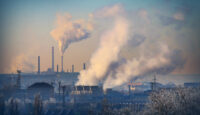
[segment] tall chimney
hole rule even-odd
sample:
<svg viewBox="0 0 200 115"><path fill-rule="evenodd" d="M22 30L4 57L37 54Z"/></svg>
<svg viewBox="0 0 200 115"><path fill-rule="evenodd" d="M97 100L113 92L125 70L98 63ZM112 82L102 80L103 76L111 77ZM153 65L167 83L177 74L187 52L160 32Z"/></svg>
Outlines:
<svg viewBox="0 0 200 115"><path fill-rule="evenodd" d="M59 72L58 63L57 65L57 74Z"/></svg>
<svg viewBox="0 0 200 115"><path fill-rule="evenodd" d="M52 47L52 72L54 72L54 47Z"/></svg>
<svg viewBox="0 0 200 115"><path fill-rule="evenodd" d="M83 64L83 70L87 69L86 68L86 64L84 62Z"/></svg>
<svg viewBox="0 0 200 115"><path fill-rule="evenodd" d="M40 74L40 56L38 56L38 74Z"/></svg>
<svg viewBox="0 0 200 115"><path fill-rule="evenodd" d="M17 84L17 88L19 88L20 90L21 84L21 70L17 70L18 75L17 82L16 86Z"/></svg>
<svg viewBox="0 0 200 115"><path fill-rule="evenodd" d="M128 93L130 97L131 91L131 85L129 83L128 88Z"/></svg>
<svg viewBox="0 0 200 115"><path fill-rule="evenodd" d="M65 72L63 70L63 54L61 57L61 68L62 68L61 72Z"/></svg>
<svg viewBox="0 0 200 115"><path fill-rule="evenodd" d="M72 74L74 71L74 65L72 65Z"/></svg>

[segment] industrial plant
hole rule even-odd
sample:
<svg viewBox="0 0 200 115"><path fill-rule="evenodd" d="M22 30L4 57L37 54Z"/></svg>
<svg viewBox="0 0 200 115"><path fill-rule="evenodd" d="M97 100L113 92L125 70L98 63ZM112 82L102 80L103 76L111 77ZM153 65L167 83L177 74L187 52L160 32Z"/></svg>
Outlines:
<svg viewBox="0 0 200 115"><path fill-rule="evenodd" d="M114 108L125 107L130 104L134 104L135 111L143 110L142 109L147 100L150 90L150 86L139 83L131 83L127 84L129 90L122 92L114 90L110 88L103 91L103 86L100 84L95 86L85 85L75 85L78 79L79 72L74 72L76 66L72 65L71 71L65 72L63 65L63 56L61 56L61 69L59 72L59 65L57 64L56 72L54 66L55 66L54 61L54 47L52 47L52 56L51 67L46 71L41 71L40 69L42 59L38 55L37 72L33 73L23 73L23 70L17 70L17 74L2 74L0 78L0 88L1 88L0 92L4 100L8 101L11 99L16 100L20 100L19 103L23 102L24 104L29 105L35 101L35 98L39 96L42 102L48 102L49 105L44 113L45 115L52 114L56 110L52 110L52 106L55 106L57 110L61 113L68 114L71 110L66 108L73 105L76 106L80 104L86 104L90 103L95 105L96 110L100 112L102 107L99 106L105 98L108 103L112 103ZM87 69L86 68L86 63L83 63L83 70ZM145 90L140 90L139 86L144 87ZM30 114L28 111L23 114ZM53 114L58 115L57 113ZM19 110L19 112L21 111L23 110Z"/></svg>
<svg viewBox="0 0 200 115"><path fill-rule="evenodd" d="M42 61L38 55L37 72L31 73L23 73L23 70L17 70L17 74L1 74L0 81L0 95L3 100L8 103L13 104L19 105L21 102L25 107L22 109L13 110L25 115L28 114L35 114L34 112L46 115L53 115L74 114L78 114L80 111L83 114L89 114L90 112L98 114L103 114L102 111L112 111L106 109L118 109L129 108L135 113L139 113L144 110L146 106L149 102L149 96L154 92L159 91L163 89L172 90L177 88L175 84L162 85L156 81L156 75L152 76L152 81L146 82L139 82L131 81L125 85L125 89L118 90L110 88L104 89L102 84L96 85L76 85L76 83L80 74L79 72L75 72L75 67L73 64L70 71L65 72L63 65L66 62L63 62L63 56L61 56L61 70L59 70L59 65L57 64L56 72L54 69L54 47L52 47L52 56L51 67L46 71L40 71L41 61ZM191 87L196 88L200 87L200 83L185 83L183 87ZM34 111L35 106L39 109L45 108L40 111ZM83 63L83 70L86 70L86 63ZM9 110L2 112L6 114L11 114ZM41 105L35 104L40 103ZM25 108L29 111L24 110Z"/></svg>
<svg viewBox="0 0 200 115"><path fill-rule="evenodd" d="M71 0L15 0L11 1L7 0L2 0L0 6L1 10L0 57L0 115L200 115L200 61L199 32L200 28L199 21L200 17L199 12L199 8L200 2L185 0L163 0L159 1L123 0L87 0L81 1Z"/></svg>

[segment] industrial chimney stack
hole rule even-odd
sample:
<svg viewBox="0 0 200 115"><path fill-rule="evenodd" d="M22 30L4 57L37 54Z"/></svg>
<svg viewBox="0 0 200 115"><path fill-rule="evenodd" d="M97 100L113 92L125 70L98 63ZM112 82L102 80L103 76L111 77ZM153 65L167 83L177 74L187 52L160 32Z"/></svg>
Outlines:
<svg viewBox="0 0 200 115"><path fill-rule="evenodd" d="M57 74L59 72L58 63L57 65Z"/></svg>
<svg viewBox="0 0 200 115"><path fill-rule="evenodd" d="M38 74L40 74L40 56L38 56Z"/></svg>
<svg viewBox="0 0 200 115"><path fill-rule="evenodd" d="M54 47L52 47L52 72L54 72Z"/></svg>
<svg viewBox="0 0 200 115"><path fill-rule="evenodd" d="M21 84L21 70L17 70L18 75L17 80L17 85L16 83L17 88L19 88L20 90Z"/></svg>
<svg viewBox="0 0 200 115"><path fill-rule="evenodd" d="M63 70L63 54L61 57L61 68L62 68L61 72L65 72Z"/></svg>
<svg viewBox="0 0 200 115"><path fill-rule="evenodd" d="M83 70L87 69L86 68L86 64L84 62L83 64Z"/></svg>
<svg viewBox="0 0 200 115"><path fill-rule="evenodd" d="M72 65L72 74L74 71L74 65Z"/></svg>

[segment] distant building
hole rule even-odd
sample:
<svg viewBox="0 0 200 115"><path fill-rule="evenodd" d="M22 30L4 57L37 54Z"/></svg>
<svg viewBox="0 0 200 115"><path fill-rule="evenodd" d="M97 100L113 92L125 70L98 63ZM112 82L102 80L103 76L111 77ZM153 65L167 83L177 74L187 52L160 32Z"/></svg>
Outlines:
<svg viewBox="0 0 200 115"><path fill-rule="evenodd" d="M72 94L77 94L75 95L79 94L77 95L82 94L94 94L103 93L103 91L102 87L98 86L84 86L80 85L78 86L74 86L74 91L73 89Z"/></svg>
<svg viewBox="0 0 200 115"><path fill-rule="evenodd" d="M191 87L195 88L196 87L200 87L200 82L192 82L188 83L184 83L184 87Z"/></svg>
<svg viewBox="0 0 200 115"><path fill-rule="evenodd" d="M45 98L43 99L53 97L54 93L54 87L51 85L47 83L43 82L39 82L37 83L32 84L34 85L29 86L27 90L28 90L28 93L30 97L31 97L37 94L40 94L42 98Z"/></svg>
<svg viewBox="0 0 200 115"><path fill-rule="evenodd" d="M101 102L101 101L103 98L103 91L102 87L98 86L84 86L80 85L78 86L74 86L74 88L72 92L71 91L71 96L70 96L72 100L70 101L74 103L79 103L94 102Z"/></svg>

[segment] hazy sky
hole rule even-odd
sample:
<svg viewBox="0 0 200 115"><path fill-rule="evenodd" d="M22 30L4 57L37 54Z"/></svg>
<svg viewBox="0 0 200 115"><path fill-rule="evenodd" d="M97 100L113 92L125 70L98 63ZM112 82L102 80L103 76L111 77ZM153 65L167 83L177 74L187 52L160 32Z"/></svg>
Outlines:
<svg viewBox="0 0 200 115"><path fill-rule="evenodd" d="M21 71L28 72L37 71L37 56L41 56L41 70L44 71L51 67L51 47L55 46L55 66L60 63L60 58L61 54L59 51L57 41L53 39L50 33L56 26L57 15L60 14L70 13L74 20L80 19L89 20L90 16L89 15L103 7L115 4L122 4L129 14L129 17L133 26L133 33L139 41L135 42L130 40L128 44L123 48L120 54L123 57L129 59L137 56L140 52L139 48L135 46L144 40L145 46L153 46L155 41L167 43L171 49L177 49L181 51L185 60L183 67L175 70L173 73L191 74L192 73L200 73L200 32L199 34L200 26L200 13L199 15L200 8L200 4L199 0L124 0L62 0L7 0L1 1L0 6L1 13L0 27L1 40L0 73L5 73L16 72L17 67L23 70ZM110 24L103 23L97 20L92 20L95 25L96 25L89 38L72 44L67 49L64 54L64 70L71 69L71 65L75 64L75 71L81 71L83 62L87 63L95 50L98 46L100 30L101 31Z"/></svg>

